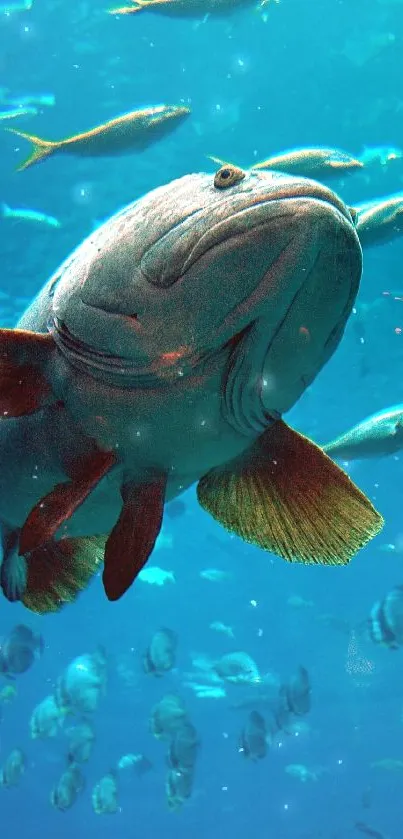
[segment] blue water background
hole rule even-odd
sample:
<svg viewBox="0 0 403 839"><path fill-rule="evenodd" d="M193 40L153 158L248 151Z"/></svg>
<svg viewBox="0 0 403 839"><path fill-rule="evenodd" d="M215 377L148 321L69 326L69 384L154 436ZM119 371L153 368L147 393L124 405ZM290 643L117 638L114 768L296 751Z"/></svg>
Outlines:
<svg viewBox="0 0 403 839"><path fill-rule="evenodd" d="M18 682L18 698L5 710L0 732L0 762L15 745L27 752L28 768L17 790L0 790L1 832L8 837L115 837L125 839L245 839L354 839L354 821L365 821L392 839L403 837L402 776L370 768L371 762L388 757L403 759L403 654L375 648L354 632L376 599L403 580L402 457L354 464L351 474L387 518L384 532L344 570L294 567L230 538L198 508L193 490L186 494L187 514L163 523L173 547L162 547L151 562L175 573L176 584L158 588L139 583L117 604L107 603L98 578L74 605L54 617L39 618L1 600L0 635L22 620L43 634L47 646L42 660ZM336 146L357 154L366 146L403 145L403 5L354 0L284 0L266 5L267 22L251 7L223 19L196 23L146 13L120 20L105 15L106 3L35 0L32 11L0 16L0 82L14 96L32 92L54 92L57 104L14 126L53 140L80 131L128 110L150 104L189 102L193 115L176 133L141 155L105 160L56 157L21 174L14 171L27 146L11 134L0 132L0 200L12 206L40 209L61 219L60 230L0 218L1 324L10 327L55 267L99 221L152 188L190 171L215 171L205 155L211 153L245 166L290 146ZM337 353L287 419L320 442L326 440L374 411L403 400L403 301L402 261L403 241L365 252L365 269L357 306ZM248 712L229 708L235 688L226 700L198 699L180 684L195 651L214 656L239 648L254 656L263 672L272 671L285 680L300 662L308 668L314 689L308 731L297 737L285 737L260 764L247 763L238 752L238 736ZM96 750L86 769L87 789L74 808L64 815L51 809L49 792L64 767L65 741L30 741L28 720L36 703L51 691L57 677L75 655L93 650L99 642L107 648L110 674L107 692L95 717L97 736ZM165 748L148 733L150 706L171 689L181 691L202 741L193 797L179 814L168 813L164 795ZM124 786L117 816L96 816L91 809L90 790L124 752L143 751L155 765L151 773ZM402 160L338 182L336 188L350 204L401 190L403 179ZM140 657L152 633L162 622L180 635L177 671L160 681L145 677ZM283 771L292 762L318 769L318 781L303 784ZM199 572L209 566L232 573L228 582L212 583L200 578ZM217 619L234 627L236 641L214 633L208 625ZM132 669L131 685L120 677L116 666L122 656ZM315 605L298 609L286 604L295 593ZM363 809L363 792L370 787L370 809ZM318 618L325 614L333 616L333 624Z"/></svg>

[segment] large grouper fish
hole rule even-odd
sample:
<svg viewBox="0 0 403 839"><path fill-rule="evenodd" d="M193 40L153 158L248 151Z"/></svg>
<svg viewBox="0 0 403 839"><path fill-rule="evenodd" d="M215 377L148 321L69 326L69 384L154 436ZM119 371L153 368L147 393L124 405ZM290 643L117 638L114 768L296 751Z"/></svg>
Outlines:
<svg viewBox="0 0 403 839"><path fill-rule="evenodd" d="M196 481L198 502L229 531L290 561L344 565L381 528L383 521L367 498L322 450L281 420L335 351L356 298L362 270L362 252L349 210L333 192L316 182L272 172L245 172L227 164L215 174L190 174L154 190L109 219L74 251L30 305L15 329L0 329L0 513L3 553L0 582L8 600L21 600L32 611L48 613L75 599L104 561L103 582L108 599L116 600L127 590L149 557L161 527L164 505Z"/></svg>

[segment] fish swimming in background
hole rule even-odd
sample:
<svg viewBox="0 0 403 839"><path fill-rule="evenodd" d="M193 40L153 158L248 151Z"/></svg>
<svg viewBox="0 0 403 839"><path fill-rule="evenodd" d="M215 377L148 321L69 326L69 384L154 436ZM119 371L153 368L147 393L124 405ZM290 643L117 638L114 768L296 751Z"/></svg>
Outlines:
<svg viewBox="0 0 403 839"><path fill-rule="evenodd" d="M373 605L367 624L369 636L374 643L379 644L391 650L397 650L403 646L403 586L400 585L393 588L380 600Z"/></svg>
<svg viewBox="0 0 403 839"><path fill-rule="evenodd" d="M393 162L399 160L403 157L403 153L400 148L387 146L378 146L374 147L365 147L359 158L359 160L363 163L365 167L377 164L384 167Z"/></svg>
<svg viewBox="0 0 403 839"><path fill-rule="evenodd" d="M257 710L252 710L249 715L240 735L240 745L239 750L245 758L255 761L262 759L267 755L267 747L269 736L264 718Z"/></svg>
<svg viewBox="0 0 403 839"><path fill-rule="evenodd" d="M22 107L18 106L18 107L4 111L0 111L0 121L6 121L6 120L18 118L26 116L34 116L38 114L37 108L33 106L26 106Z"/></svg>
<svg viewBox="0 0 403 839"><path fill-rule="evenodd" d="M354 206L357 215L356 220L356 229L363 247L374 246L386 244L403 235L403 194L397 194Z"/></svg>
<svg viewBox="0 0 403 839"><path fill-rule="evenodd" d="M264 172L246 172L226 166L214 175L190 174L152 191L111 218L68 257L25 312L16 329L0 329L0 515L3 549L1 583L5 596L39 612L54 611L74 599L104 563L103 582L108 599L117 600L128 589L149 558L161 528L164 505L198 480L198 501L226 530L287 560L308 564L343 565L380 530L384 521L369 500L319 447L287 425L280 417L293 406L337 348L356 297L361 275L362 253L349 210L334 193L317 182Z"/></svg>
<svg viewBox="0 0 403 839"><path fill-rule="evenodd" d="M50 141L13 129L5 129L32 143L33 149L29 157L17 167L17 171L22 171L30 166L43 160L51 155L64 153L84 157L93 157L117 155L137 151L142 151L172 131L190 112L190 108L186 106L166 105L157 106L130 112L102 124L88 131L57 141Z"/></svg>
<svg viewBox="0 0 403 839"><path fill-rule="evenodd" d="M42 656L44 649L44 641L41 635L35 633L28 627L20 623L12 629L9 634L0 639L0 673L5 676L11 678L26 672Z"/></svg>
<svg viewBox="0 0 403 839"><path fill-rule="evenodd" d="M52 107L55 105L56 101L55 95L51 93L41 93L37 94L28 94L17 97L13 97L7 101L12 105L19 108L30 106L37 106Z"/></svg>
<svg viewBox="0 0 403 839"><path fill-rule="evenodd" d="M337 149L317 148L302 148L293 150L282 152L263 161L252 165L250 170L279 171L297 176L321 178L338 177L362 169L364 164L359 160L348 153ZM225 161L213 156L207 155L213 162L219 165L225 165Z"/></svg>
<svg viewBox="0 0 403 839"><path fill-rule="evenodd" d="M374 414L364 420L323 447L323 449L329 456L349 461L359 459L383 457L394 454L403 448L403 404L399 404Z"/></svg>
<svg viewBox="0 0 403 839"><path fill-rule="evenodd" d="M8 788L17 786L26 768L26 759L24 754L18 747L10 752L0 770L0 787Z"/></svg>
<svg viewBox="0 0 403 839"><path fill-rule="evenodd" d="M357 821L359 822L355 822L354 826L356 830L361 832L373 839L387 839L384 833L382 833L369 825L361 821Z"/></svg>
<svg viewBox="0 0 403 839"><path fill-rule="evenodd" d="M154 633L145 653L143 657L143 667L145 672L158 677L169 671L175 666L177 642L178 642L177 635L171 630L167 628L162 628Z"/></svg>
<svg viewBox="0 0 403 839"><path fill-rule="evenodd" d="M85 785L85 781L79 766L72 762L63 773L50 793L50 802L54 808L64 813L73 806L77 799L77 797L83 790Z"/></svg>
<svg viewBox="0 0 403 839"><path fill-rule="evenodd" d="M1 213L3 218L8 219L15 219L28 221L47 225L53 227L58 228L62 227L60 221L54 217L39 211L21 208L10 208L7 204L3 203L1 205Z"/></svg>
<svg viewBox="0 0 403 839"><path fill-rule="evenodd" d="M30 721L30 734L32 739L44 739L56 737L60 732L63 725L66 714L65 710L57 705L53 694L47 696L34 707Z"/></svg>
<svg viewBox="0 0 403 839"><path fill-rule="evenodd" d="M119 810L119 801L118 797L119 793L116 772L116 770L113 770L99 780L94 787L91 794L93 810L97 815L114 814Z"/></svg>
<svg viewBox="0 0 403 839"><path fill-rule="evenodd" d="M213 664L213 671L218 675L220 679L233 684L258 684L262 681L257 664L250 655L242 651L228 653L224 655Z"/></svg>
<svg viewBox="0 0 403 839"><path fill-rule="evenodd" d="M8 16L17 12L30 11L33 6L34 0L12 0L12 2L3 4L0 5L0 14L5 14Z"/></svg>
<svg viewBox="0 0 403 839"><path fill-rule="evenodd" d="M234 632L232 627L223 623L220 621L214 621L209 624L209 628L215 631L223 634L231 638L235 638Z"/></svg>
<svg viewBox="0 0 403 839"><path fill-rule="evenodd" d="M233 11L246 6L256 6L256 0L130 0L130 4L125 6L118 7L108 10L108 13L112 15L129 15L146 10L169 16L181 18L198 18L212 14L216 17L221 16L226 16ZM265 1L258 5L265 6Z"/></svg>

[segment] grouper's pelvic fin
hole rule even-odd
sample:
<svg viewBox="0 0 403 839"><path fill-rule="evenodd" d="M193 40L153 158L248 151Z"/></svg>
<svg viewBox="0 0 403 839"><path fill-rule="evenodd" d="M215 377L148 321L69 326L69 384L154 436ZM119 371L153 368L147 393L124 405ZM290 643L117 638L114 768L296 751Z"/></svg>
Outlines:
<svg viewBox="0 0 403 839"><path fill-rule="evenodd" d="M21 530L19 542L19 555L26 555L47 543L52 539L61 525L72 516L94 488L116 463L116 455L112 452L95 449L64 468L70 472L70 480L57 484L50 493L41 499L30 512ZM89 439L89 448L93 442Z"/></svg>
<svg viewBox="0 0 403 839"><path fill-rule="evenodd" d="M37 503L27 518L19 534L18 547L19 556L12 555L8 568L8 588L4 590L9 599L21 599L28 608L41 613L58 610L66 603L71 602L86 585L104 559L103 583L108 600L117 600L127 591L143 567L152 551L161 527L165 500L166 476L157 477L148 483L125 482L121 490L123 505L119 518L110 535L91 538L63 538L58 541L54 539L56 532L81 504L100 480L115 465L115 454L107 452L96 451L80 459L80 464L70 469L73 476L71 480L59 484ZM12 583L19 567L18 562L25 572L23 591L19 588L16 597L10 597L7 592L13 592Z"/></svg>
<svg viewBox="0 0 403 839"><path fill-rule="evenodd" d="M0 417L17 417L33 413L56 401L50 385L45 374L46 366L56 348L53 339L50 334L35 333L26 330L12 329L0 329Z"/></svg>
<svg viewBox="0 0 403 839"><path fill-rule="evenodd" d="M237 534L246 541L279 555L287 561L309 564L346 565L357 551L379 532L383 525L383 519L369 500L348 477L323 451L307 438L293 430L280 420L263 433L247 452L220 468L213 469L198 482L197 493L200 504L229 531Z"/></svg>
<svg viewBox="0 0 403 839"><path fill-rule="evenodd" d="M40 162L60 148L62 144L61 142L48 141L33 135L14 129L4 129L26 140L31 143L33 147L29 157L16 168L16 171L22 171L34 164Z"/></svg>
<svg viewBox="0 0 403 839"><path fill-rule="evenodd" d="M145 564L153 549L162 524L167 476L162 475L147 483L141 484L130 482L124 484L121 490L123 505L120 516L107 541L105 551L103 581L105 592L109 600L118 600L131 585Z"/></svg>

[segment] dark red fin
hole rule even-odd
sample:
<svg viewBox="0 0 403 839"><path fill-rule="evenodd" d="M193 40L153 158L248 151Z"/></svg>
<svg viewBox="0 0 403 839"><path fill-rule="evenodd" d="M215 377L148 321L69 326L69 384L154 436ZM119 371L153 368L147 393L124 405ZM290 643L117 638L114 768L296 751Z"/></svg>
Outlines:
<svg viewBox="0 0 403 839"><path fill-rule="evenodd" d="M93 489L117 461L114 453L97 450L81 458L78 464L70 470L73 480L57 484L52 491L35 505L28 516L21 530L19 542L19 555L25 555L35 550L51 540L60 526L73 515L75 511L83 502Z"/></svg>
<svg viewBox="0 0 403 839"><path fill-rule="evenodd" d="M21 599L25 606L32 611L42 614L57 611L65 605L74 601L79 593L87 586L91 578L98 570L102 562L106 536L94 536L79 538L66 538L59 541L52 541L32 552L27 559L27 578L25 591Z"/></svg>
<svg viewBox="0 0 403 839"><path fill-rule="evenodd" d="M131 585L145 564L153 549L157 537L161 528L165 496L166 476L160 478L146 484L129 483L122 488L123 506L120 516L106 543L103 581L106 594L109 600L118 600Z"/></svg>
<svg viewBox="0 0 403 839"><path fill-rule="evenodd" d="M50 335L15 329L0 329L0 416L9 417L17 417L35 412L56 400L43 371L55 347L53 339Z"/></svg>
<svg viewBox="0 0 403 839"><path fill-rule="evenodd" d="M288 561L342 566L382 528L383 520L369 500L328 456L307 438L289 428L284 422L278 421L263 434L245 454L232 461L223 468L213 470L200 480L197 490L199 503L225 527L245 540L281 556Z"/></svg>

